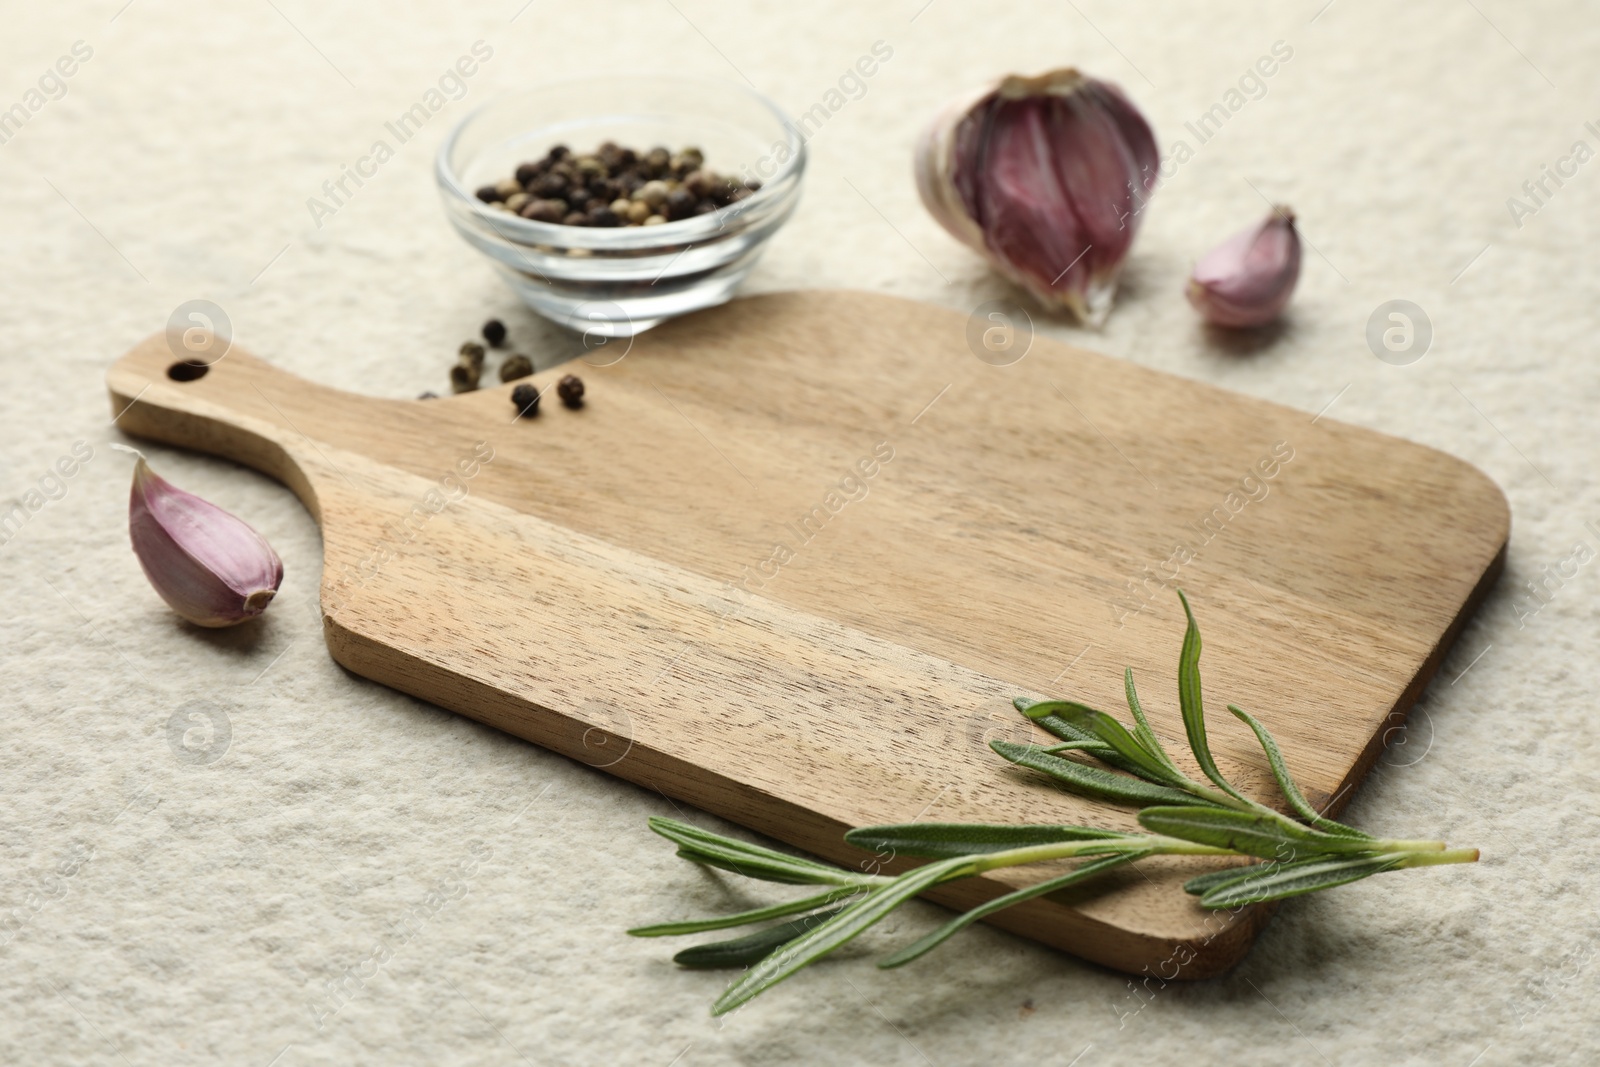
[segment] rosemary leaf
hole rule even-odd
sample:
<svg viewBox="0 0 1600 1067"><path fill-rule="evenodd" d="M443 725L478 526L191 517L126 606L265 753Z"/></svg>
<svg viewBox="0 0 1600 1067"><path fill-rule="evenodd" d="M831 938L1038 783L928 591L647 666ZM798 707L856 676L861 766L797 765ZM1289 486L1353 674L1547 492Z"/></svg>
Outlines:
<svg viewBox="0 0 1600 1067"><path fill-rule="evenodd" d="M1263 865L1254 863L1246 865L1238 865L1196 876L1189 879L1182 885L1185 891L1194 895L1202 895L1218 887L1254 875L1263 869ZM1309 863L1322 862L1322 857L1304 862ZM1279 865L1280 870L1291 865Z"/></svg>
<svg viewBox="0 0 1600 1067"><path fill-rule="evenodd" d="M1281 899L1356 881L1398 866L1405 858L1401 853L1327 858L1304 863L1258 865L1261 869L1246 877L1213 888L1201 896L1200 905L1210 909L1233 908L1248 904Z"/></svg>
<svg viewBox="0 0 1600 1067"><path fill-rule="evenodd" d="M935 823L908 823L859 827L846 832L845 839L849 844L881 854L887 851L897 855L939 858L990 853L1026 846L1085 840L1120 839L1126 836L1117 832L1070 825L1026 825Z"/></svg>
<svg viewBox="0 0 1600 1067"><path fill-rule="evenodd" d="M747 967L758 962L786 944L807 933L837 915L843 908L831 908L739 938L695 946L681 951L673 957L675 963L690 969L723 969Z"/></svg>
<svg viewBox="0 0 1600 1067"><path fill-rule="evenodd" d="M910 945L881 960L877 966L887 969L901 966L922 956L967 926L993 913L1021 902L1059 890L1092 878L1110 869L1149 856L1151 851L1138 851L1104 857L1087 863L1066 874L999 897L966 912Z"/></svg>
<svg viewBox="0 0 1600 1067"><path fill-rule="evenodd" d="M1112 747L1127 760L1138 765L1140 776L1157 783L1181 788L1186 781L1182 775L1153 753L1112 716L1085 706L1079 706L1059 712L1061 718L1076 727L1085 730Z"/></svg>
<svg viewBox="0 0 1600 1067"><path fill-rule="evenodd" d="M1292 808L1303 818L1317 828L1331 834L1370 840L1370 836L1354 828L1323 817L1310 805L1293 780L1279 747L1270 733L1257 719L1237 706L1228 704L1229 711L1250 726L1266 754L1269 764L1282 792Z"/></svg>
<svg viewBox="0 0 1600 1067"><path fill-rule="evenodd" d="M1162 779L1151 779L1139 762L1125 757L1092 732L1069 721L1066 713L1081 710L1099 714L1096 710L1075 701L1056 700L1032 702L1019 699L1012 702L1024 716L1065 742L1083 742L1100 748L1094 754L1103 761L1119 769L1159 783Z"/></svg>
<svg viewBox="0 0 1600 1067"><path fill-rule="evenodd" d="M890 884L877 889L833 918L762 959L726 990L713 1006L712 1015L725 1014L848 942L927 888L948 878L959 877L972 862L970 858L957 857L928 864L901 875Z"/></svg>
<svg viewBox="0 0 1600 1067"><path fill-rule="evenodd" d="M1174 779L1187 782L1187 778L1179 769L1164 748L1148 722L1135 688L1132 669L1129 667L1125 669L1125 688L1126 698L1137 725L1134 734L1144 748L1153 756L1160 761Z"/></svg>
<svg viewBox="0 0 1600 1067"><path fill-rule="evenodd" d="M991 748L1012 763L1050 775L1065 785L1070 791L1095 798L1136 805L1190 804L1195 802L1195 798L1184 792L1162 785L1120 775L1092 766L1045 754L1036 746L1018 744L997 739L990 742Z"/></svg>
<svg viewBox="0 0 1600 1067"><path fill-rule="evenodd" d="M1178 673L1179 700L1187 737L1194 757L1207 777L1227 794L1246 804L1250 803L1222 775L1216 765L1208 744L1205 727L1200 675L1198 667L1202 644L1196 621L1185 594L1179 589L1178 595L1186 616L1186 632L1181 646Z"/></svg>
<svg viewBox="0 0 1600 1067"><path fill-rule="evenodd" d="M1375 842L1324 834L1296 824L1275 813L1257 813L1191 805L1145 808L1138 815L1141 825L1155 833L1262 858L1279 860L1286 863L1320 854L1343 854L1372 851Z"/></svg>
<svg viewBox="0 0 1600 1067"><path fill-rule="evenodd" d="M690 920L639 927L626 931L629 935L639 937L677 936L747 925L808 911L828 905L862 892L862 887L844 886L827 890L822 893L779 904L705 920Z"/></svg>
<svg viewBox="0 0 1600 1067"><path fill-rule="evenodd" d="M653 817L648 821L651 829L680 846L678 854L682 857L753 878L789 884L859 885L867 881L860 873L807 860L699 829L690 825L661 817Z"/></svg>

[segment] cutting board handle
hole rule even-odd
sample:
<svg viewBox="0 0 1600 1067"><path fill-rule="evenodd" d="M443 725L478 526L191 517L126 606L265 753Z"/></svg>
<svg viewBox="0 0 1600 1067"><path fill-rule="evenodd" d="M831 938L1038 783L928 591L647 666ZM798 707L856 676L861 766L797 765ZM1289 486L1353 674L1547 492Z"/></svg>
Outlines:
<svg viewBox="0 0 1600 1067"><path fill-rule="evenodd" d="M235 460L278 479L292 488L320 523L322 516L316 486L324 478L337 475L324 449L296 426L316 427L314 412L334 403L347 407L353 417L390 413L408 402L365 397L318 385L277 368L235 347L210 362L195 362L174 354L164 331L146 338L114 363L106 375L115 425L127 433Z"/></svg>

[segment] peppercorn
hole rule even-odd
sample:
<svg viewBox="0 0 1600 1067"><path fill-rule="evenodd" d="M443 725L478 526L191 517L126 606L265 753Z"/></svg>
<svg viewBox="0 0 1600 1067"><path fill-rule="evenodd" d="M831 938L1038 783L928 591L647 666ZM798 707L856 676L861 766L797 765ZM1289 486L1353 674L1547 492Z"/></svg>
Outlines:
<svg viewBox="0 0 1600 1067"><path fill-rule="evenodd" d="M499 374L501 382L506 382L530 376L534 370L531 360L524 355L514 354L507 357L500 366Z"/></svg>
<svg viewBox="0 0 1600 1067"><path fill-rule="evenodd" d="M499 195L499 199L503 200L512 195L522 191L520 183L514 180L508 178L496 183L495 187L496 191Z"/></svg>
<svg viewBox="0 0 1600 1067"><path fill-rule="evenodd" d="M563 405L570 409L577 409L583 406L584 385L581 379L574 375L568 374L560 379L557 386L557 393Z"/></svg>
<svg viewBox="0 0 1600 1067"><path fill-rule="evenodd" d="M659 208L665 204L670 191L664 182L657 180L653 180L644 184L638 191L636 198L644 202L653 208Z"/></svg>
<svg viewBox="0 0 1600 1067"><path fill-rule="evenodd" d="M597 227L615 227L621 225L619 217L609 206L603 205L589 209L588 216L590 225Z"/></svg>
<svg viewBox="0 0 1600 1067"><path fill-rule="evenodd" d="M459 350L458 362L462 365L469 366L476 372L481 371L485 356L485 350L483 346L473 341L467 341L462 344Z"/></svg>
<svg viewBox="0 0 1600 1067"><path fill-rule="evenodd" d="M515 387L512 391L511 398L519 417L532 417L537 415L540 396L538 389L531 383L524 383Z"/></svg>
<svg viewBox="0 0 1600 1067"><path fill-rule="evenodd" d="M499 348L504 341L508 332L505 326L499 319L489 319L483 325L481 331L482 335L489 346Z"/></svg>
<svg viewBox="0 0 1600 1067"><path fill-rule="evenodd" d="M460 393L474 390L478 388L480 377L479 371L470 365L463 363L458 363L450 369L450 379L453 392Z"/></svg>
<svg viewBox="0 0 1600 1067"><path fill-rule="evenodd" d="M676 221L688 217L693 213L696 203L695 197L685 189L680 188L672 191L667 198L664 212L668 219Z"/></svg>
<svg viewBox="0 0 1600 1067"><path fill-rule="evenodd" d="M537 178L544 171L540 163L526 162L517 167L514 173L518 183L525 187Z"/></svg>
<svg viewBox="0 0 1600 1067"><path fill-rule="evenodd" d="M562 144L557 144L549 149L547 158L552 161L561 161L567 159L571 154L570 148Z"/></svg>
<svg viewBox="0 0 1600 1067"><path fill-rule="evenodd" d="M569 182L566 176L560 173L552 172L539 177L533 184L532 191L541 197L552 198L562 195L568 187Z"/></svg>
<svg viewBox="0 0 1600 1067"><path fill-rule="evenodd" d="M485 203L493 203L501 200L502 198L494 185L485 185L476 190L475 195L479 200Z"/></svg>
<svg viewBox="0 0 1600 1067"><path fill-rule="evenodd" d="M519 192L512 195L505 200L505 207L509 210L516 212L532 200L531 196L524 192Z"/></svg>
<svg viewBox="0 0 1600 1067"><path fill-rule="evenodd" d="M582 212L578 211L573 211L567 215L561 220L563 224L573 226L586 226L590 225L588 216Z"/></svg>
<svg viewBox="0 0 1600 1067"><path fill-rule="evenodd" d="M627 202L627 220L633 224L642 224L651 216L652 210L650 206L642 201L635 200Z"/></svg>
<svg viewBox="0 0 1600 1067"><path fill-rule="evenodd" d="M525 204L519 212L520 216L531 221L550 223L561 223L566 213L564 202L559 200L537 199Z"/></svg>
<svg viewBox="0 0 1600 1067"><path fill-rule="evenodd" d="M425 391L418 396L417 400L422 400L437 399L439 395L430 390L431 391Z"/></svg>

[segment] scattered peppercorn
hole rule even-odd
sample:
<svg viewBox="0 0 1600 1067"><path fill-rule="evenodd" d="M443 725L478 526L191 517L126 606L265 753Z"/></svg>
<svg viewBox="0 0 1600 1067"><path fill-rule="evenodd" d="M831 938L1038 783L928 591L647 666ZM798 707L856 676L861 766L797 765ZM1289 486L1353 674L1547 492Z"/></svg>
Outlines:
<svg viewBox="0 0 1600 1067"><path fill-rule="evenodd" d="M524 383L516 386L512 391L511 398L519 417L532 417L537 415L540 396L538 389L531 383Z"/></svg>
<svg viewBox="0 0 1600 1067"><path fill-rule="evenodd" d="M513 380L530 376L534 369L531 361L526 355L514 354L507 357L500 366L499 375L502 382L508 382Z"/></svg>
<svg viewBox="0 0 1600 1067"><path fill-rule="evenodd" d="M752 195L761 185L718 174L706 167L702 150L688 146L675 153L659 145L642 153L608 140L591 153L575 154L563 144L552 147L544 158L517 165L513 177L477 189L476 196L494 210L509 212L534 222L599 227L654 225L705 215Z"/></svg>
<svg viewBox="0 0 1600 1067"><path fill-rule="evenodd" d="M563 405L570 409L577 409L583 406L584 385L581 379L574 375L568 374L560 379L557 385L557 393Z"/></svg>
<svg viewBox="0 0 1600 1067"><path fill-rule="evenodd" d="M489 346L497 348L501 346L505 339L507 334L506 326L498 319L489 319L483 325L481 331L483 337Z"/></svg>
<svg viewBox="0 0 1600 1067"><path fill-rule="evenodd" d="M483 346L473 341L468 341L461 344L458 360L461 365L468 366L475 372L481 372L485 356L485 350Z"/></svg>
<svg viewBox="0 0 1600 1067"><path fill-rule="evenodd" d="M439 395L430 390L431 391L425 391L418 396L417 400L422 400L437 399Z"/></svg>
<svg viewBox="0 0 1600 1067"><path fill-rule="evenodd" d="M474 390L478 388L480 377L480 371L466 363L458 363L450 369L450 377L452 389L455 393L460 393Z"/></svg>

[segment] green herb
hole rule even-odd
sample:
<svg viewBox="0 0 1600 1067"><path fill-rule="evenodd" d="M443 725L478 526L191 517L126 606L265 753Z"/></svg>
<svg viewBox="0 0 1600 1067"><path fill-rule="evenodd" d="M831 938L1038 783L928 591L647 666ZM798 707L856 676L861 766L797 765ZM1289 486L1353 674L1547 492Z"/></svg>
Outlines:
<svg viewBox="0 0 1600 1067"><path fill-rule="evenodd" d="M846 842L885 857L917 855L934 861L894 877L855 871L771 850L664 818L651 818L650 828L677 844L682 857L757 879L830 888L796 900L723 917L654 925L628 931L637 937L687 934L787 919L745 937L693 947L674 957L683 967L748 967L712 1006L713 1015L728 1012L856 937L907 901L938 884L1001 868L1072 858L1086 861L1069 872L981 904L880 961L880 967L898 967L926 953L966 926L1008 906L1094 878L1106 871L1159 853L1264 859L1191 878L1183 887L1205 908L1222 909L1287 898L1402 868L1477 861L1477 849L1447 848L1443 841L1381 840L1320 815L1294 784L1275 740L1258 720L1232 704L1228 709L1255 733L1294 817L1246 797L1221 775L1208 746L1199 673L1201 638L1186 597L1179 591L1188 623L1178 662L1179 702L1190 749L1209 786L1189 778L1163 749L1138 700L1131 670L1125 673L1126 695L1135 724L1132 730L1108 714L1072 701L1014 702L1020 713L1061 741L1042 747L995 740L990 747L1011 763L1044 773L1072 793L1139 807L1139 823L1149 833L1127 833L1079 826L917 823L860 827L846 833ZM1104 768L1068 758L1067 752L1099 759Z"/></svg>

